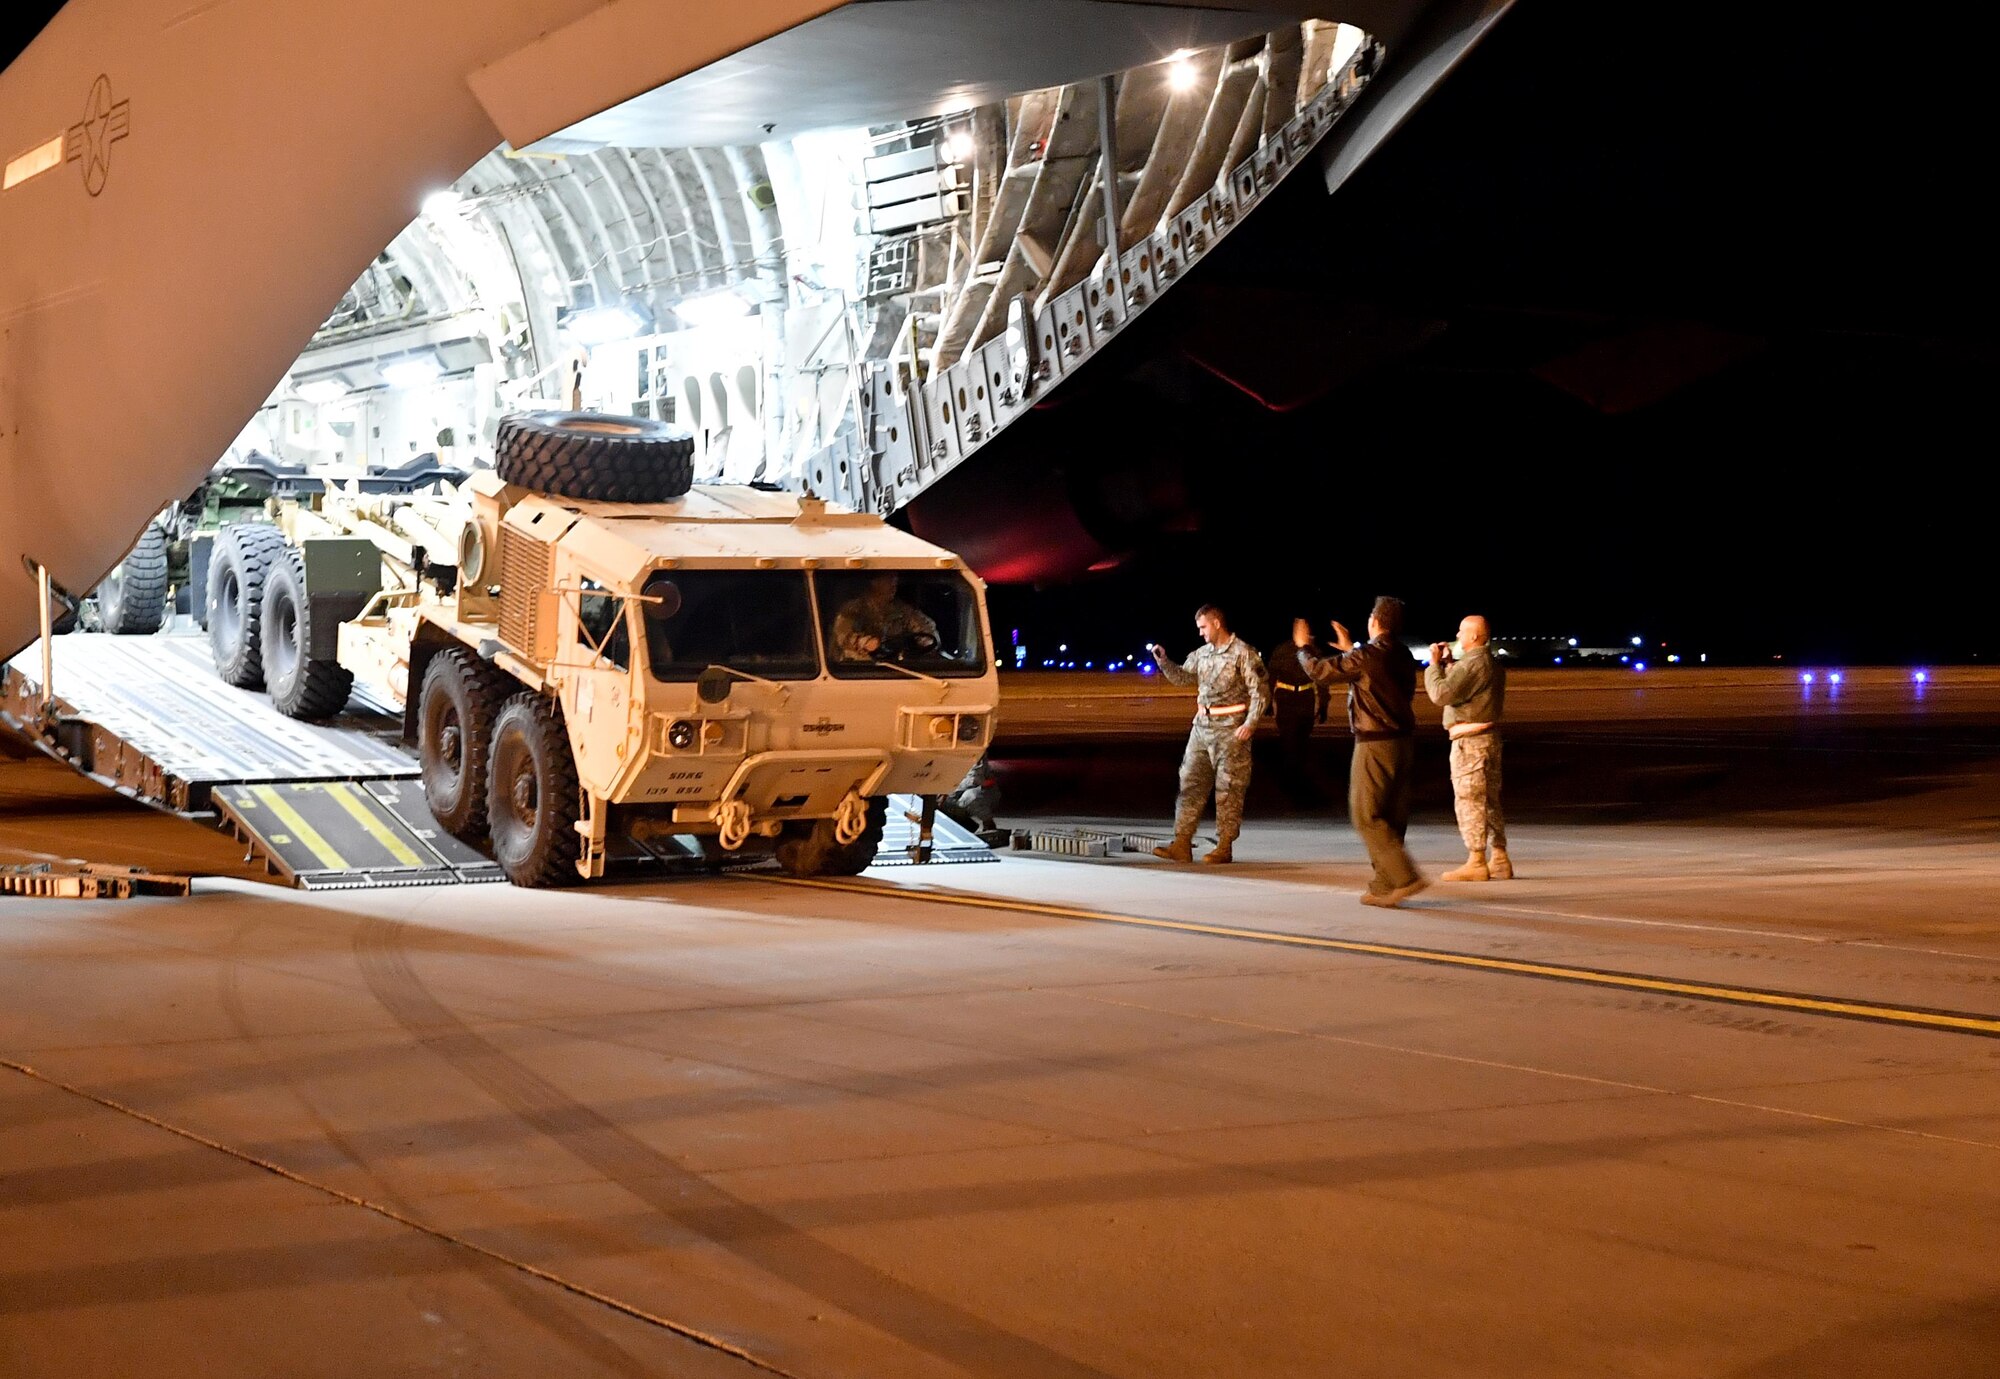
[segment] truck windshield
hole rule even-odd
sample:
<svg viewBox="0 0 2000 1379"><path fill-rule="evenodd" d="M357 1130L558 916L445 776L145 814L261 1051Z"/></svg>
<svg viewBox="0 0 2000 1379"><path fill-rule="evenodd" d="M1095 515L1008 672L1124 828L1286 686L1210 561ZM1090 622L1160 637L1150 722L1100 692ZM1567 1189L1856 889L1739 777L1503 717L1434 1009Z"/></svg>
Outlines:
<svg viewBox="0 0 2000 1379"><path fill-rule="evenodd" d="M646 657L654 676L664 681L694 681L711 665L721 665L772 680L803 680L817 677L818 667L807 581L803 571L676 570L655 572L643 583L641 611Z"/></svg>
<svg viewBox="0 0 2000 1379"><path fill-rule="evenodd" d="M839 678L897 677L896 667L938 677L970 677L985 672L985 650L977 596L970 582L959 571L876 571L820 572L815 581L830 673Z"/></svg>

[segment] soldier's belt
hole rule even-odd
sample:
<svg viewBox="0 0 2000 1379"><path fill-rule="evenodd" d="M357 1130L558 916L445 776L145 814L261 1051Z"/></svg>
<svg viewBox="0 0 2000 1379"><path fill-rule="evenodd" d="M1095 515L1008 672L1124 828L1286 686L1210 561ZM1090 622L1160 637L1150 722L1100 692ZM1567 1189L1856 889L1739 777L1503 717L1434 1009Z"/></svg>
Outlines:
<svg viewBox="0 0 2000 1379"><path fill-rule="evenodd" d="M1302 684L1297 684L1286 682L1274 682L1275 687L1279 689L1297 692L1307 692L1315 688L1310 683Z"/></svg>
<svg viewBox="0 0 2000 1379"><path fill-rule="evenodd" d="M1232 715L1246 712L1248 707L1247 702L1230 705L1198 706L1198 715L1211 717Z"/></svg>

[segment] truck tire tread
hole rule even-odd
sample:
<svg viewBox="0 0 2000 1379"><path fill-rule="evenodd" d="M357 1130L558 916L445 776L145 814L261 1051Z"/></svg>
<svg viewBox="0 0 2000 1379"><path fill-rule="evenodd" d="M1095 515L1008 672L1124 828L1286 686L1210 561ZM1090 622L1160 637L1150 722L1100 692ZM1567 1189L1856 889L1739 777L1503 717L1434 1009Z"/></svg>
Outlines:
<svg viewBox="0 0 2000 1379"><path fill-rule="evenodd" d="M469 843L483 843L488 835L488 772L494 725L509 696L519 689L518 683L461 646L450 646L435 654L426 667L418 695L418 752L427 806L445 831ZM430 756L440 749L429 740L429 703L435 685L436 692L450 697L457 714L461 756L458 771L461 795L456 804L433 796L434 764Z"/></svg>
<svg viewBox="0 0 2000 1379"><path fill-rule="evenodd" d="M335 661L313 659L308 652L312 641L311 608L308 593L304 552L288 545L272 562L266 573L263 610L259 617L260 653L264 679L276 708L291 718L317 722L333 717L345 707L353 686L354 675ZM276 660L278 643L273 634L282 632L282 622L274 625L272 618L287 597L295 606L292 630L296 672L288 678Z"/></svg>
<svg viewBox="0 0 2000 1379"><path fill-rule="evenodd" d="M556 497L630 503L656 503L682 496L692 487L694 471L693 436L657 421L582 413L532 412L502 418L495 440L496 472L503 481ZM607 424L633 428L633 434L608 434L597 428Z"/></svg>
<svg viewBox="0 0 2000 1379"><path fill-rule="evenodd" d="M530 689L508 698L495 723L489 760L488 819L495 859L515 885L531 888L549 888L577 883L581 839L575 827L579 812L579 779L561 710L546 696ZM508 738L519 732L535 772L536 817L532 823L521 823L511 804L514 780L502 775L509 752Z"/></svg>
<svg viewBox="0 0 2000 1379"><path fill-rule="evenodd" d="M133 548L99 590L98 611L104 630L115 635L144 635L158 632L165 622L169 576L168 534L156 523L149 522Z"/></svg>
<svg viewBox="0 0 2000 1379"><path fill-rule="evenodd" d="M264 588L272 564L289 545L277 527L258 524L240 524L225 529L219 540L211 563L208 596L211 647L219 676L227 683L239 688L256 689L263 686L260 626ZM241 608L240 633L233 646L225 645L226 634L213 614L223 580L230 569L235 569Z"/></svg>

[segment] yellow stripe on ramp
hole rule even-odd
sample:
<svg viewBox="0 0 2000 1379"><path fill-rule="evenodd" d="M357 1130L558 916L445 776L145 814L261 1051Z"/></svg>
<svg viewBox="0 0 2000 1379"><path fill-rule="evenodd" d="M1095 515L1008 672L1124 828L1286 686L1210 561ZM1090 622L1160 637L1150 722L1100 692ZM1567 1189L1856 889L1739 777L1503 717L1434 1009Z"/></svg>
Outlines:
<svg viewBox="0 0 2000 1379"><path fill-rule="evenodd" d="M350 865L298 812L274 787L267 785L252 786L252 792L291 832L293 836L318 858L324 868L332 870L346 870Z"/></svg>
<svg viewBox="0 0 2000 1379"><path fill-rule="evenodd" d="M361 798L358 787L350 782L339 782L323 787L360 826L395 859L404 865L413 867L423 865L422 859L388 828L378 814Z"/></svg>
<svg viewBox="0 0 2000 1379"><path fill-rule="evenodd" d="M2000 1038L2000 1017L1961 1012L1901 1007L1862 1001L1677 980L1646 975L1492 957L1391 944L1331 938L1121 914L1059 904L803 878L745 874L741 879L954 906L1026 913L1093 922L1423 962L1447 966L1854 1019Z"/></svg>

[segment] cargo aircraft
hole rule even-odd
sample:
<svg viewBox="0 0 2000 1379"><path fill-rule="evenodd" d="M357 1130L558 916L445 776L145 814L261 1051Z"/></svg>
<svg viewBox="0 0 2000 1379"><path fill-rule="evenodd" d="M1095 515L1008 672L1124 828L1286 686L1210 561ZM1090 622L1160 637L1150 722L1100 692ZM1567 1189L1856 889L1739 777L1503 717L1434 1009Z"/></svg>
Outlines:
<svg viewBox="0 0 2000 1379"><path fill-rule="evenodd" d="M1334 191L1500 17L1512 0L1217 0L1201 5L1080 0L513 0L475 7L435 0L68 0L0 76L0 650L11 656L118 563L148 522L232 451L379 470L439 450L475 464L500 412L522 406L590 406L668 419L699 436L709 477L774 483L893 513L1041 399L1198 262L1277 180L1305 168Z"/></svg>

